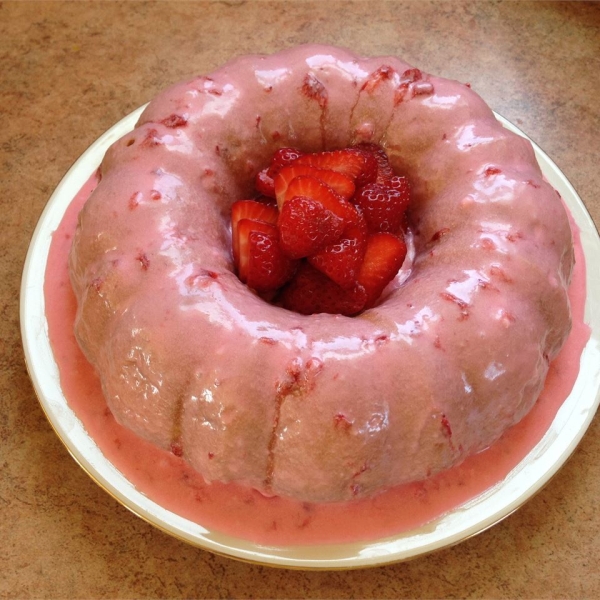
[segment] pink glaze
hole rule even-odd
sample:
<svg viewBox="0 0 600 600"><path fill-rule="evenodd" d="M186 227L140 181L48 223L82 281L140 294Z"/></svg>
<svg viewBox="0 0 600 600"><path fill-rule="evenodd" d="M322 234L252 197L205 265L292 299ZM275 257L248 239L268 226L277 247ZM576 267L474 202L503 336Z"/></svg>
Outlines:
<svg viewBox="0 0 600 600"><path fill-rule="evenodd" d="M518 464L543 436L572 387L579 371L579 358L589 336L589 329L583 322L585 295L585 265L579 238L575 235L576 266L569 292L573 315L573 329L563 349L551 365L543 392L530 413L517 425L510 429L490 448L468 459L459 466L424 481L398 487L371 498L339 504L313 504L280 497L268 498L253 490L236 484L208 483L182 459L143 440L116 422L107 406L97 376L81 352L70 325L75 319L76 301L70 285L67 262L78 213L97 182L94 176L75 198L53 238L45 276L45 297L50 339L59 368L62 388L69 404L109 461L144 494L166 508L207 528L268 545L278 545L338 543L377 539L415 529L457 507L499 482Z"/></svg>
<svg viewBox="0 0 600 600"><path fill-rule="evenodd" d="M422 481L487 448L531 410L542 389L550 363L565 341L571 325L567 291L574 259L568 216L557 194L543 178L530 143L503 128L484 101L464 84L429 76L393 57L361 58L337 48L304 46L270 56L241 56L209 76L178 84L158 96L145 110L136 129L111 146L102 163L102 180L82 209L70 256L70 276L79 305L74 326L79 343L100 376L108 406L119 422L145 439L186 459L206 480L243 483L264 493L314 502L332 502L368 496L404 483ZM305 151L343 147L362 141L382 143L396 172L408 175L414 194L411 210L416 252L411 275L376 307L353 318L325 314L304 316L265 303L238 280L232 269L229 217L231 202L246 196L256 173L280 146L294 145Z"/></svg>

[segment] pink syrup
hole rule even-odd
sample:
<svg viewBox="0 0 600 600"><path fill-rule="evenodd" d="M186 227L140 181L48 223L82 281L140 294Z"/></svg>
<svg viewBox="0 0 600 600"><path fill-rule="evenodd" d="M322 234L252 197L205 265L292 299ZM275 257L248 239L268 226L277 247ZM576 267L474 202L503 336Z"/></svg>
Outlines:
<svg viewBox="0 0 600 600"><path fill-rule="evenodd" d="M208 529L263 544L281 546L365 541L383 538L418 528L472 499L499 482L519 463L542 438L573 386L578 374L581 353L589 337L589 329L583 322L585 298L585 263L575 224L576 265L570 290L573 319L573 330L560 354L551 365L544 390L531 412L490 448L468 459L458 466L424 481L395 488L368 499L344 503L311 504L281 497L267 498L256 491L236 484L208 483L183 460L142 440L116 422L106 404L96 374L81 352L73 334L76 301L69 282L68 257L79 211L97 184L97 179L94 175L80 191L68 208L58 229L54 232L47 265L44 288L49 335L60 374L62 390L68 403L105 456L138 490L163 507Z"/></svg>

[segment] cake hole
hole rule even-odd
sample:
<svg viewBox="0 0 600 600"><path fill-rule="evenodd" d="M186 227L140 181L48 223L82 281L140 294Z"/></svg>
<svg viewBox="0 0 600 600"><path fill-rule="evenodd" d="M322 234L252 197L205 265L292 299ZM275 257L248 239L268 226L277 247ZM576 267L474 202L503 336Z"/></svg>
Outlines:
<svg viewBox="0 0 600 600"><path fill-rule="evenodd" d="M253 197L235 201L231 208L231 229L233 261L238 278L267 303L304 315L322 313L337 314L351 317L377 306L386 288L399 274L407 254L411 223L407 212L410 199L410 183L406 177L396 174L384 148L376 143L360 143L347 148L315 152L285 147L276 151L266 166L255 172ZM396 280L395 288L403 284Z"/></svg>

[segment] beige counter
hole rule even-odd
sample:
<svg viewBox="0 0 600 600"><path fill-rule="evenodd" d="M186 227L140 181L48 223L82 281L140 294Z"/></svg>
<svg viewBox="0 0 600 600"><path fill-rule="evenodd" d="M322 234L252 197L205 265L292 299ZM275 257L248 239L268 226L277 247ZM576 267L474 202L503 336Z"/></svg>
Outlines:
<svg viewBox="0 0 600 600"><path fill-rule="evenodd" d="M582 197L596 223L600 223L600 168L598 164L600 123L600 3L517 2L242 2L0 2L0 202L2 235L0 261L0 598L219 598L230 597L281 598L395 598L399 597L584 598L600 597L600 424L596 418L574 456L543 491L501 524L453 548L405 563L363 571L326 573L284 571L235 562L183 544L148 525L111 499L74 463L44 417L27 375L21 347L18 312L20 275L32 232L48 197L74 160L105 130L168 84L188 75L208 72L236 53L271 52L297 43L320 42L346 46L365 54L395 54L429 72L470 83L494 109L527 132L562 169Z"/></svg>

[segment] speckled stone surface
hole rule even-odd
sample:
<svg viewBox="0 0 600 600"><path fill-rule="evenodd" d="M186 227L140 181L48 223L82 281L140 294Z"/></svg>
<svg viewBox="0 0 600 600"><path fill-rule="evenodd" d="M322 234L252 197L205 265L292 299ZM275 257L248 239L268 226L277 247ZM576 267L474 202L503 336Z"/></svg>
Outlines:
<svg viewBox="0 0 600 600"><path fill-rule="evenodd" d="M362 54L395 54L429 72L470 83L494 109L527 132L562 169L582 197L596 223L600 223L600 176L598 167L600 120L600 4L592 2L307 2L231 2L0 2L0 228L0 567L0 598L481 598L591 598L600 596L600 424L596 418L578 449L550 484L517 512L493 528L455 547L406 563L355 572L293 572L240 563L185 545L136 518L99 488L73 461L47 422L28 379L21 344L18 313L20 276L31 235L50 194L75 159L105 130L167 85L189 75L208 72L237 53L270 52L299 43L318 42L347 46Z"/></svg>

